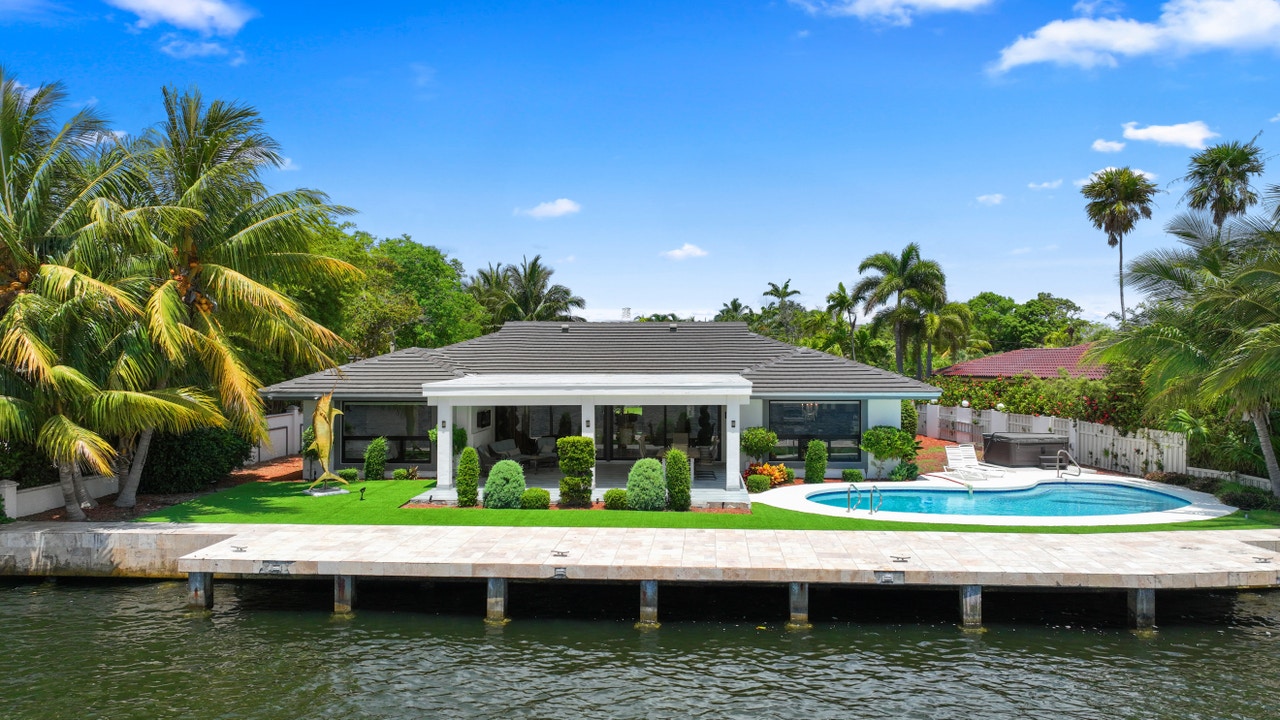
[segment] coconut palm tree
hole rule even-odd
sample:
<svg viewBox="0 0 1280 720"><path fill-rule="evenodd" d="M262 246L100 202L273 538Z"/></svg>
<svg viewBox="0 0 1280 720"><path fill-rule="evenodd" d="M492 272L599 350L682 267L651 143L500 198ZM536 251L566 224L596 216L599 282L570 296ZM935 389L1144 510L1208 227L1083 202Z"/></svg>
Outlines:
<svg viewBox="0 0 1280 720"><path fill-rule="evenodd" d="M857 327L857 308L868 300L864 294L858 294L856 286L852 292L847 291L843 283L839 281L837 289L828 294L826 298L827 303L826 311L834 317L846 319L850 341L849 350L849 358L856 361L856 349L852 340L856 333Z"/></svg>
<svg viewBox="0 0 1280 720"><path fill-rule="evenodd" d="M1094 226L1106 233L1109 247L1119 247L1120 320L1123 327L1127 318L1124 297L1124 278L1123 239L1134 227L1140 218L1151 218L1153 197L1159 190L1151 180L1128 167L1120 168L1109 168L1096 172L1080 191L1087 201L1086 214Z"/></svg>
<svg viewBox="0 0 1280 720"><path fill-rule="evenodd" d="M738 298L734 298L729 302L724 304L713 320L719 322L746 322L750 320L754 313L750 306L745 306Z"/></svg>
<svg viewBox="0 0 1280 720"><path fill-rule="evenodd" d="M523 258L520 265L508 265L504 270L507 300L503 313L504 320L529 321L582 321L583 318L573 315L573 311L585 308L586 304L583 298L573 295L569 288L560 284L550 282L555 270L542 264L540 254L531 259Z"/></svg>
<svg viewBox="0 0 1280 720"><path fill-rule="evenodd" d="M896 369L902 375L908 334L907 329L919 316L918 310L911 306L911 291L925 295L941 292L945 295L945 275L937 261L922 259L919 246L911 242L897 256L887 251L870 255L860 263L858 270L860 274L872 270L880 274L862 278L854 287L850 293L866 298L863 313L869 313L878 308L883 308L873 317L873 323L878 327L888 326L893 328Z"/></svg>
<svg viewBox="0 0 1280 720"><path fill-rule="evenodd" d="M1213 223L1220 229L1229 217L1243 214L1260 200L1250 186L1251 178L1264 173L1265 161L1254 137L1251 141L1243 144L1237 141L1217 144L1201 151L1191 157L1187 173L1180 179L1190 184L1183 197L1191 209L1211 212Z"/></svg>
<svg viewBox="0 0 1280 720"><path fill-rule="evenodd" d="M944 294L925 297L921 303L922 315L922 334L926 347L926 362L925 373L921 379L933 376L933 354L935 347L940 349L945 353L956 353L967 347L973 318L972 311L966 303L956 302L947 302Z"/></svg>

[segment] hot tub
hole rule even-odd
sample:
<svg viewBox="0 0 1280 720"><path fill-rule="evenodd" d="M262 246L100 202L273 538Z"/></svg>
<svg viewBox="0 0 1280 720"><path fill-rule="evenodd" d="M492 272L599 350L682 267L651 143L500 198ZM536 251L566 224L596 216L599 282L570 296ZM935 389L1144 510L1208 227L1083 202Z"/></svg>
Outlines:
<svg viewBox="0 0 1280 720"><path fill-rule="evenodd" d="M1068 449L1068 437L1050 433L1031 433L997 432L984 435L984 451L983 462L1011 467L1040 467L1042 457L1055 457L1058 451Z"/></svg>

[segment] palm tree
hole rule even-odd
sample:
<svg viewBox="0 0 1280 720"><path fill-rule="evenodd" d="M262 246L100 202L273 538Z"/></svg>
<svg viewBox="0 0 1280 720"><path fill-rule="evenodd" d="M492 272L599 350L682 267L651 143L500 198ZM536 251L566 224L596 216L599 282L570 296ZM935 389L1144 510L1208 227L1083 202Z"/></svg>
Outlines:
<svg viewBox="0 0 1280 720"><path fill-rule="evenodd" d="M1139 218L1151 218L1153 197L1159 190L1151 180L1128 167L1120 168L1109 168L1096 172L1080 191L1087 201L1086 214L1094 226L1106 233L1109 247L1119 247L1120 320L1123 327L1127 318L1124 297L1123 237L1134 228Z"/></svg>
<svg viewBox="0 0 1280 720"><path fill-rule="evenodd" d="M966 303L956 302L947 302L945 295L927 297L921 305L923 312L922 320L924 340L927 348L925 373L921 379L933 376L933 352L936 347L947 353L957 353L967 347L973 319L972 311Z"/></svg>
<svg viewBox="0 0 1280 720"><path fill-rule="evenodd" d="M1250 188L1250 178L1264 173L1265 165L1261 148L1256 146L1257 136L1245 144L1235 141L1214 145L1192 156L1186 174L1180 179L1191 184L1183 196L1190 208L1197 210L1207 210L1212 214L1213 222L1220 230L1228 217L1243 214L1258 201L1258 195Z"/></svg>
<svg viewBox="0 0 1280 720"><path fill-rule="evenodd" d="M772 282L768 283L769 289L762 294L767 298L774 298L777 302L770 303L761 309L761 321L769 335L793 342L797 341L801 333L799 313L803 310L799 303L790 299L801 294L800 290L795 290L790 287L791 280L787 279L781 286Z"/></svg>
<svg viewBox="0 0 1280 720"><path fill-rule="evenodd" d="M729 302L724 304L713 320L717 322L745 322L750 320L754 313L751 307L743 305L738 298L734 298Z"/></svg>
<svg viewBox="0 0 1280 720"><path fill-rule="evenodd" d="M585 308L586 304L583 298L573 295L569 288L563 285L550 283L554 270L542 264L540 254L531 259L523 258L520 266L510 265L504 269L507 301L503 310L504 320L529 321L582 321L581 317L573 315L572 311Z"/></svg>
<svg viewBox="0 0 1280 720"><path fill-rule="evenodd" d="M856 286L853 292L846 291L843 282L839 282L837 289L828 294L826 298L827 303L826 311L834 317L847 319L849 338L849 358L856 361L856 349L852 340L857 330L857 307L867 301L865 294L858 294Z"/></svg>
<svg viewBox="0 0 1280 720"><path fill-rule="evenodd" d="M850 293L865 298L864 312L868 313L877 308L883 308L872 320L877 327L887 325L893 327L896 369L902 375L907 338L906 329L919 317L919 311L910 305L910 291L922 294L941 293L945 296L945 276L938 262L921 258L919 245L911 242L896 256L888 251L866 257L858 267L859 274L873 269L880 274L862 278Z"/></svg>
<svg viewBox="0 0 1280 720"><path fill-rule="evenodd" d="M348 263L308 252L312 237L333 215L351 211L329 204L325 194L305 188L270 194L261 180L262 171L282 165L277 143L263 131L260 115L248 106L217 100L206 103L198 91L181 92L169 87L163 90L165 118L140 151L152 204L184 210L185 214L154 224L156 244L151 270L155 289L145 303L145 323L157 357L145 382L159 390L180 379L211 383L232 429L253 440L266 438L264 404L257 391L260 384L248 368L242 348L251 346L304 368L334 367L333 356L351 349L338 335L305 316L297 302L274 288L343 283L359 279L362 273ZM155 427L140 432L129 475L124 479L116 505L131 506Z"/></svg>

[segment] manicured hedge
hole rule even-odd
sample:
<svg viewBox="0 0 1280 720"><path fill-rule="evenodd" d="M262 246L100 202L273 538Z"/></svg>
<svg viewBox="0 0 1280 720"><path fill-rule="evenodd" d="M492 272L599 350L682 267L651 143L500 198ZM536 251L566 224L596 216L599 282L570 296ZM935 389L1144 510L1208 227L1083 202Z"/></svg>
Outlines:
<svg viewBox="0 0 1280 720"><path fill-rule="evenodd" d="M614 488L606 491L604 495L604 506L606 510L628 510L627 495L627 491L619 488Z"/></svg>
<svg viewBox="0 0 1280 720"><path fill-rule="evenodd" d="M140 481L139 493L175 493L196 491L223 479L250 458L253 445L231 431L219 428L203 428L179 435L157 433L152 440Z"/></svg>
<svg viewBox="0 0 1280 720"><path fill-rule="evenodd" d="M566 476L560 480L560 495L559 506L563 508L587 508L591 507L592 478L589 474L584 476Z"/></svg>
<svg viewBox="0 0 1280 720"><path fill-rule="evenodd" d="M805 475L804 482L810 484L820 483L824 482L828 461L828 455L825 442L815 439L808 443L805 456Z"/></svg>
<svg viewBox="0 0 1280 720"><path fill-rule="evenodd" d="M688 457L684 452L678 449L673 449L667 452L666 461L666 487L668 498L668 508L675 511L686 511L690 509L691 503L691 481Z"/></svg>
<svg viewBox="0 0 1280 720"><path fill-rule="evenodd" d="M900 425L901 428L914 434L918 427L919 415L918 410L914 402L910 400L901 400Z"/></svg>
<svg viewBox="0 0 1280 720"><path fill-rule="evenodd" d="M627 485L627 499L629 510L658 511L665 509L667 503L665 482L661 464L657 459L647 458L636 461L629 473Z"/></svg>
<svg viewBox="0 0 1280 720"><path fill-rule="evenodd" d="M521 496L520 501L520 507L523 509L540 509L545 510L550 508L550 494L546 489L534 487L526 489Z"/></svg>
<svg viewBox="0 0 1280 720"><path fill-rule="evenodd" d="M557 439L557 451L559 459L559 469L566 476L577 477L590 476L596 460L594 439L583 436L567 436Z"/></svg>
<svg viewBox="0 0 1280 720"><path fill-rule="evenodd" d="M363 470L365 480L384 480L387 455L387 442L385 437L377 437L365 448Z"/></svg>
<svg viewBox="0 0 1280 720"><path fill-rule="evenodd" d="M491 468L484 489L483 496L484 508L498 508L515 509L520 507L521 498L526 488L523 470L519 464L512 460L500 460Z"/></svg>
<svg viewBox="0 0 1280 720"><path fill-rule="evenodd" d="M468 447L462 450L458 463L456 481L458 507L475 507L478 502L478 493L480 470L478 454L475 448Z"/></svg>
<svg viewBox="0 0 1280 720"><path fill-rule="evenodd" d="M843 482L847 482L851 483L864 481L864 477L863 473L860 469L846 468L841 471L841 477Z"/></svg>
<svg viewBox="0 0 1280 720"><path fill-rule="evenodd" d="M392 476L392 480L403 481L409 479L409 471L404 468L398 468L393 471Z"/></svg>
<svg viewBox="0 0 1280 720"><path fill-rule="evenodd" d="M29 488L58 483L59 479L56 469L46 457L29 444L10 440L8 441L0 440L0 479L8 479L17 482L20 488Z"/></svg>
<svg viewBox="0 0 1280 720"><path fill-rule="evenodd" d="M354 468L345 468L337 471L336 474L341 478L348 483L355 483L359 481L359 471Z"/></svg>
<svg viewBox="0 0 1280 720"><path fill-rule="evenodd" d="M756 494L764 492L770 489L772 485L770 476L754 474L748 476L746 480L746 485L749 493Z"/></svg>

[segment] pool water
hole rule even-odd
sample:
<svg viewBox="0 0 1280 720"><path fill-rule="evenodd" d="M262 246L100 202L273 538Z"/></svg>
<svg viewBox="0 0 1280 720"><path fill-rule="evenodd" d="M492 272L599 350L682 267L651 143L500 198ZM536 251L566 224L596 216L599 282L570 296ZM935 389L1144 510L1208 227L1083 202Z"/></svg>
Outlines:
<svg viewBox="0 0 1280 720"><path fill-rule="evenodd" d="M932 514L1051 517L1111 515L1160 512L1188 506L1191 502L1161 492L1123 485L1094 483L1082 484L1054 482L1040 484L1032 488L1013 490L984 490L975 488L971 494L967 489L882 489L884 501L877 511ZM820 493L807 497L811 501L834 507L845 508L848 501L846 491ZM868 508L868 492L863 490L861 508Z"/></svg>

